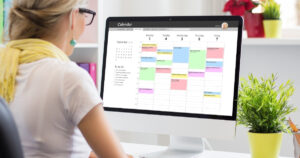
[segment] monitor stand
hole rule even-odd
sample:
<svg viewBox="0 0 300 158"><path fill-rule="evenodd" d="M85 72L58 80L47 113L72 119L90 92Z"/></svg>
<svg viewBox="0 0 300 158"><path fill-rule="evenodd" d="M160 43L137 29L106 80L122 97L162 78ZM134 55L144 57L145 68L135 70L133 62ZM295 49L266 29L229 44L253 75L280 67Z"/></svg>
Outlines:
<svg viewBox="0 0 300 158"><path fill-rule="evenodd" d="M161 151L140 155L139 158L192 158L200 154L204 151L204 143L202 139L203 138L184 137L174 136L170 136L170 144L168 148L168 149Z"/></svg>

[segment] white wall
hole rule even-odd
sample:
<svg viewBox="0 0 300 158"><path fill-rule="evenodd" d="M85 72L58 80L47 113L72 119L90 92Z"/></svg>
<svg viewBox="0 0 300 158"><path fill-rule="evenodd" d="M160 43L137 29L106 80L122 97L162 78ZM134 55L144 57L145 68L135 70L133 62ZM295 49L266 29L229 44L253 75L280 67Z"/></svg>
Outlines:
<svg viewBox="0 0 300 158"><path fill-rule="evenodd" d="M224 4L224 0L150 0L108 0L104 1L104 13L105 17L112 16L155 16L178 15L211 15L222 14L221 10L222 10Z"/></svg>

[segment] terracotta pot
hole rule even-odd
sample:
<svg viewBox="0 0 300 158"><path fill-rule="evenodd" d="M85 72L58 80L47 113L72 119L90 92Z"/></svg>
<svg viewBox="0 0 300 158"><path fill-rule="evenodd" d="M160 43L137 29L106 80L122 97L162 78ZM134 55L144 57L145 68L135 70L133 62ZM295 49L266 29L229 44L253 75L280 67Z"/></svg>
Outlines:
<svg viewBox="0 0 300 158"><path fill-rule="evenodd" d="M265 37L264 29L263 24L263 15L261 14L254 14L250 12L245 12L244 17L244 25L247 32L248 37Z"/></svg>

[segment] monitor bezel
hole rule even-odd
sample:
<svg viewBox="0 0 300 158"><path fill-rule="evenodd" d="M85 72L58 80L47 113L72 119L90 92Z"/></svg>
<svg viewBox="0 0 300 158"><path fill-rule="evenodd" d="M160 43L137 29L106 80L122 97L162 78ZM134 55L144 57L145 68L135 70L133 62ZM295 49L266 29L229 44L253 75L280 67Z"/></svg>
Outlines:
<svg viewBox="0 0 300 158"><path fill-rule="evenodd" d="M225 120L236 120L237 112L237 103L238 93L239 81L240 63L241 53L242 35L243 21L242 17L238 16L162 16L158 17L111 17L107 18L106 23L105 34L104 45L103 60L102 65L101 88L100 95L102 99L104 93L105 75L106 64L107 50L108 39L109 27L109 23L113 21L117 22L118 21L122 22L127 21L125 22L144 21L200 21L198 20L205 21L238 21L238 31L236 61L235 75L234 88L233 103L233 107L232 116L218 115L202 114L182 113L178 112L156 111L152 110L130 109L121 108L107 107L103 106L105 111L118 112L132 113L141 114L160 115L171 116L181 117L202 118L212 119Z"/></svg>

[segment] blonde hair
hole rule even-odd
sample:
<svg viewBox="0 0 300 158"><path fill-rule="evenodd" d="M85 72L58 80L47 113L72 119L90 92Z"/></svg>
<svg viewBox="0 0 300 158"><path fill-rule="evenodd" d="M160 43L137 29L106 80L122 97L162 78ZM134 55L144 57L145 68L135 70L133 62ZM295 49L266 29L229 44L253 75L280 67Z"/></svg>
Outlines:
<svg viewBox="0 0 300 158"><path fill-rule="evenodd" d="M75 8L83 7L87 7L87 0L14 0L13 5L10 11L9 16L9 21L8 32L9 40L14 40L30 38L40 38L48 36L52 33L52 29L57 23L62 16L71 11Z"/></svg>

